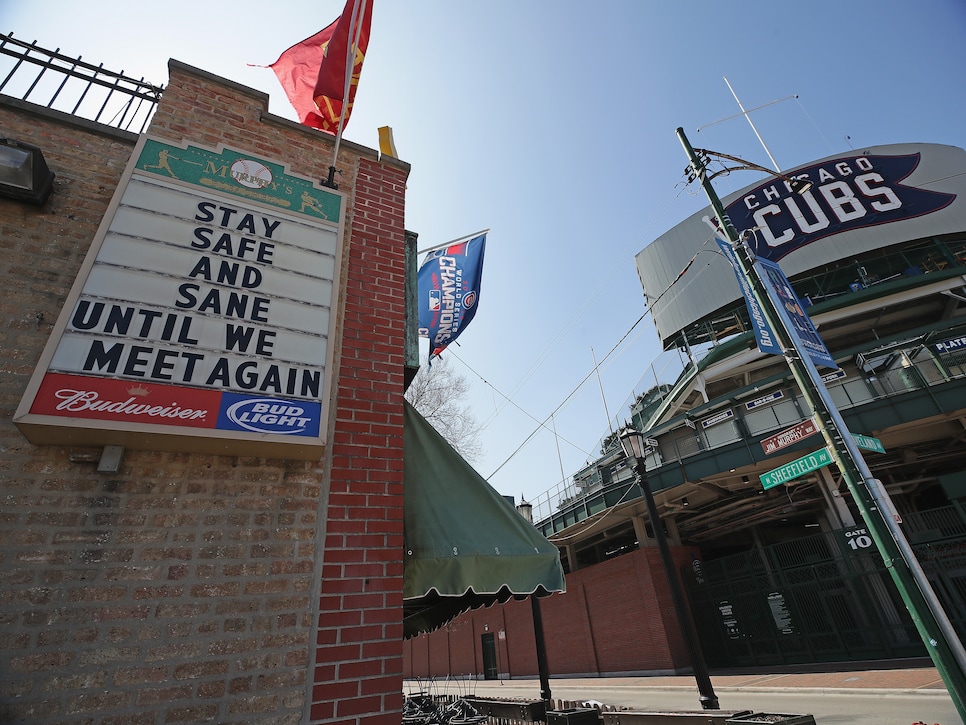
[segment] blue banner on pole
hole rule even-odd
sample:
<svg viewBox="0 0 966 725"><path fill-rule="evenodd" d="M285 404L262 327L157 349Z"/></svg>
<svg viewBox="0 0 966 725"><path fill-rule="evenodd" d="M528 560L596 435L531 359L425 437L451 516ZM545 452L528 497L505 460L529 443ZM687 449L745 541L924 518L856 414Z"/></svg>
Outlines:
<svg viewBox="0 0 966 725"><path fill-rule="evenodd" d="M837 367L784 273L777 263L758 257L756 262L764 271L767 277L764 281L774 289L779 302L785 310L792 324L791 334L796 334L803 348L816 366ZM772 329L762 313L760 304L741 269L733 245L716 233L715 240L722 253L732 266L744 298L756 339L759 350L766 354L783 354Z"/></svg>
<svg viewBox="0 0 966 725"><path fill-rule="evenodd" d="M731 265L734 271L746 305L759 350L764 353L780 355L784 352L778 344L773 331L762 313L760 305L751 288L748 280L742 271L733 247L730 243L716 234L715 239L722 253Z"/></svg>
<svg viewBox="0 0 966 725"><path fill-rule="evenodd" d="M770 284L789 317L792 324L791 334L796 334L806 352L816 366L823 366L833 368L838 367L826 347L784 273L777 263L758 257L757 262L765 272L767 277L766 284Z"/></svg>
<svg viewBox="0 0 966 725"><path fill-rule="evenodd" d="M430 340L430 358L437 356L460 335L475 315L479 301L486 237L485 233L471 239L429 252L418 270L419 335Z"/></svg>

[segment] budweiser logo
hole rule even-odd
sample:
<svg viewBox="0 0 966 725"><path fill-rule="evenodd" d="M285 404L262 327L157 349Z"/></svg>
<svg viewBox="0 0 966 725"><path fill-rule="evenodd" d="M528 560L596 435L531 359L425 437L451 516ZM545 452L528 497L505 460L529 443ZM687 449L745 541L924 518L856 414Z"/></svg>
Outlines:
<svg viewBox="0 0 966 725"><path fill-rule="evenodd" d="M139 396L144 397L149 395L149 391L142 386L134 386L127 390L128 394L134 396Z"/></svg>
<svg viewBox="0 0 966 725"><path fill-rule="evenodd" d="M60 402L55 406L57 411L74 412L90 411L95 412L106 412L129 417L146 417L188 420L200 420L205 419L209 411L205 409L182 408L176 404L162 405L151 405L138 401L134 395L122 401L101 398L96 391L89 391L66 389L60 389L54 395ZM128 393L134 393L136 389L131 389Z"/></svg>

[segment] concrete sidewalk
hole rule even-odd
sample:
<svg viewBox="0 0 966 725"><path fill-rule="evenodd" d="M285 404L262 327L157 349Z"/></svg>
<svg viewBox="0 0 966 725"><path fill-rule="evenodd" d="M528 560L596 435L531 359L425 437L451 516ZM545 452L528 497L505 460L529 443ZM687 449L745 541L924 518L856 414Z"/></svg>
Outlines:
<svg viewBox="0 0 966 725"><path fill-rule="evenodd" d="M808 672L767 673L763 672L710 674L712 685L717 692L761 692L797 690L829 693L860 691L867 694L882 693L896 693L949 696L936 668L930 667L909 667L881 665L859 670L833 671L815 669ZM552 677L550 681L551 691L578 688L587 692L590 698L594 689L618 689L622 688L680 690L695 691L696 683L692 675L655 676ZM472 688L480 695L496 692L505 685L528 685L540 690L535 677L498 680L472 680ZM468 686L471 681L455 677L449 684L457 686L460 680ZM435 682L436 687L444 686L444 680L437 678ZM419 687L417 681L407 681L407 686Z"/></svg>
<svg viewBox="0 0 966 725"><path fill-rule="evenodd" d="M763 673L737 674L711 674L712 684L716 691L736 691L805 690L829 692L862 690L868 692L897 692L948 695L936 668L890 668L849 671L769 674ZM651 689L684 689L693 691L696 687L694 678L688 675L670 676L611 677L593 678L551 678L551 690L556 685L563 687L572 684L592 688L596 686L612 688L627 687Z"/></svg>
<svg viewBox="0 0 966 725"><path fill-rule="evenodd" d="M890 663L850 663L851 669L811 666L809 671L788 667L780 672L739 670L711 672L711 681L721 707L714 715L743 712L811 714L817 724L846 723L853 725L951 725L962 721L935 668L924 666L922 662ZM552 677L550 681L551 695L558 709L581 706L585 703L601 703L606 708L641 714L673 713L678 721L692 715L707 715L710 711L700 710L695 679L689 675L641 675L610 677ZM406 682L405 693L425 692L435 695L470 695L509 704L539 700L540 686L536 678L489 680L455 677ZM700 723L719 722L711 719L698 719Z"/></svg>

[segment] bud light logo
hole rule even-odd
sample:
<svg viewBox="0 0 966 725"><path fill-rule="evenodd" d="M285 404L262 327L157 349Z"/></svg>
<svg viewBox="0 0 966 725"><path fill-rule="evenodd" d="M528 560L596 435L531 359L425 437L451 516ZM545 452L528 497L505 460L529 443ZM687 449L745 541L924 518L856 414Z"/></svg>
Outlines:
<svg viewBox="0 0 966 725"><path fill-rule="evenodd" d="M233 394L224 394L217 428L224 430L242 430L264 434L315 436L319 434L321 406L318 402L284 400L268 398L251 398Z"/></svg>

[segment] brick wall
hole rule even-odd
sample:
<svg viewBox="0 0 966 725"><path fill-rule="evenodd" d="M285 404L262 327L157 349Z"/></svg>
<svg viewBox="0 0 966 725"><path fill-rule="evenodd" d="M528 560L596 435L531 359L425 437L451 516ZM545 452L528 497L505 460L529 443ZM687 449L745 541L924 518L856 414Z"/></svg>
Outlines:
<svg viewBox="0 0 966 725"><path fill-rule="evenodd" d="M650 546L566 575L567 592L540 600L549 669L550 675L683 671L691 665L681 635L658 550ZM485 632L505 632L505 640L497 639L500 676L534 676L538 673L530 601L511 601L505 604L467 612L439 630L407 640L404 658L406 678L453 675L483 677L481 637ZM691 549L675 547L671 550L678 568L689 563Z"/></svg>
<svg viewBox="0 0 966 725"><path fill-rule="evenodd" d="M347 722L399 723L402 702L402 633L403 465L402 404L404 357L404 250L402 201L406 175L364 159L359 163L341 354L340 381L327 526L312 711L313 720Z"/></svg>
<svg viewBox="0 0 966 725"><path fill-rule="evenodd" d="M4 375L0 376L0 722L91 723L296 723L308 720L345 723L399 722L402 679L402 541L403 217L406 164L378 161L375 152L344 142L337 167L345 172L337 181L349 197L343 273L345 304L340 384L326 461L302 461L127 450L118 474L96 473L98 450L30 445L10 421L134 145L135 137L14 102L0 102L0 125L7 136L40 145L57 178L51 199L41 209L0 199L0 244L3 250L0 343ZM331 143L317 133L266 114L267 96L173 62L170 81L149 132L172 140L249 150L255 156L290 161L292 172L322 179L331 163Z"/></svg>

